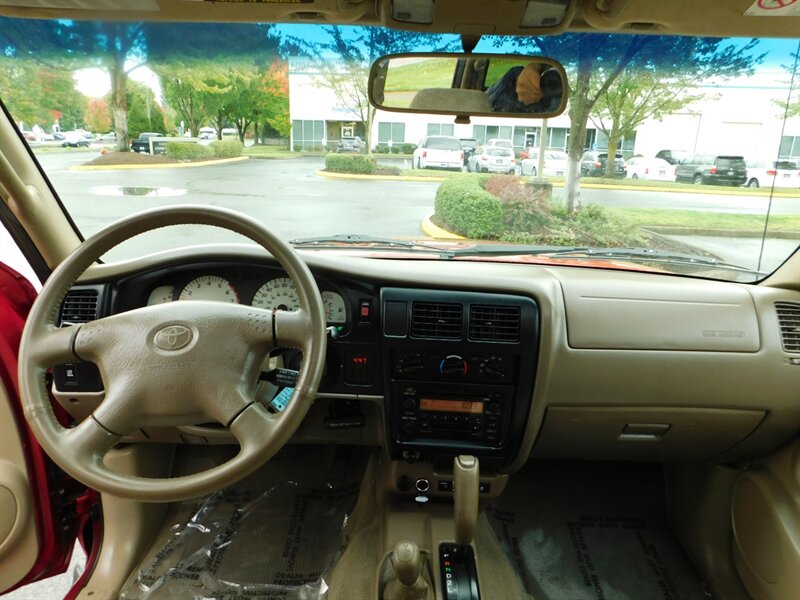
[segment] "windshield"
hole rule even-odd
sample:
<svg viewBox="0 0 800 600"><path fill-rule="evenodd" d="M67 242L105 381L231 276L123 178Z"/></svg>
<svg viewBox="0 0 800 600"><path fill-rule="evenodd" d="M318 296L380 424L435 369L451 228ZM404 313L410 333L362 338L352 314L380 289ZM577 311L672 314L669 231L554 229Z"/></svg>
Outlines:
<svg viewBox="0 0 800 600"><path fill-rule="evenodd" d="M152 207L178 203L224 206L249 214L299 245L312 238L329 249L358 246L441 259L490 260L575 264L751 282L763 279L797 249L800 238L800 171L752 168L752 164L795 165L800 159L800 82L797 39L733 39L569 33L550 37L482 37L475 51L546 55L564 64L571 89L567 112L551 119L474 117L468 121L441 114L392 113L370 107L365 93L370 64L383 53L461 50L459 37L350 26L263 24L155 24L17 20L0 18L0 96L81 234L88 236L121 217ZM232 241L231 233L184 225L149 233L112 250L105 260L127 258L184 245ZM429 72L413 59L391 83L393 93L410 98L420 89L451 86L453 72ZM462 237L462 254L431 252L446 233ZM489 60L483 71L485 89L505 71ZM479 161L474 148L487 147L486 155L511 157L511 164ZM622 161L635 156L650 168L622 168ZM666 169L651 160L659 154L675 164Z"/></svg>

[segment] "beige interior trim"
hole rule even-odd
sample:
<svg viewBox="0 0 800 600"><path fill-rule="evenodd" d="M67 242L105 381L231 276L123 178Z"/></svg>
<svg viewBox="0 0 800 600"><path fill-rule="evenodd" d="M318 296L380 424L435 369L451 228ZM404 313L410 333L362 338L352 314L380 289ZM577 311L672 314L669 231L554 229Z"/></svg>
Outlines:
<svg viewBox="0 0 800 600"><path fill-rule="evenodd" d="M23 445L10 404L11 400L1 380L0 383L0 594L11 588L27 575L37 559L39 552L36 518Z"/></svg>
<svg viewBox="0 0 800 600"><path fill-rule="evenodd" d="M761 282L760 286L783 289L796 292L800 292L800 250L796 250L780 268L775 271L772 275Z"/></svg>
<svg viewBox="0 0 800 600"><path fill-rule="evenodd" d="M693 564L710 587L715 597L727 600L752 600L746 591L737 572L731 549L733 537L730 515L733 486L741 470L729 466L687 462L668 464L664 466L669 519L673 530Z"/></svg>
<svg viewBox="0 0 800 600"><path fill-rule="evenodd" d="M169 505L161 503L144 503L105 494L101 496L103 524L103 539L97 561L89 579L77 598L84 600L111 600L119 597L119 592L129 575L145 553L164 520ZM168 477L171 473L173 447L166 445L127 445L110 451L105 460L113 470L133 475L155 477Z"/></svg>
<svg viewBox="0 0 800 600"><path fill-rule="evenodd" d="M758 461L738 478L734 487L731 513L734 533L733 552L736 567L749 593L758 600L779 600L794 597L800 589L800 485L800 438L762 460Z"/></svg>

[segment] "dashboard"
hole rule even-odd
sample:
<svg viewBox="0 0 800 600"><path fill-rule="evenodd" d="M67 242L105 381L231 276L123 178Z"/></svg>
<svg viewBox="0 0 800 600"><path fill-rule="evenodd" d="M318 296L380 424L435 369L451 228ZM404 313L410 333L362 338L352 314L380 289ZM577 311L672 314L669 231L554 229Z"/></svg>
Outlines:
<svg viewBox="0 0 800 600"><path fill-rule="evenodd" d="M598 457L625 460L730 460L767 451L793 435L800 426L800 408L796 394L800 380L800 357L783 349L777 305L800 307L800 295L790 290L607 270L492 263L365 258L325 252L302 252L323 296L329 332L326 366L316 402L296 436L307 441L358 443L383 446L392 458L443 463L462 451L481 456L481 464L502 471L520 467L529 457L582 459ZM91 267L66 297L59 317L62 323L81 322L162 302L188 302L198 298L283 310L297 309L297 295L283 268L261 250L219 247L153 255L136 261ZM53 396L77 421L87 417L102 400L103 384L95 365L80 363L54 368ZM232 443L228 431L199 426L166 431L148 430L132 436L133 442ZM285 367L300 369L302 357L287 352L279 355Z"/></svg>

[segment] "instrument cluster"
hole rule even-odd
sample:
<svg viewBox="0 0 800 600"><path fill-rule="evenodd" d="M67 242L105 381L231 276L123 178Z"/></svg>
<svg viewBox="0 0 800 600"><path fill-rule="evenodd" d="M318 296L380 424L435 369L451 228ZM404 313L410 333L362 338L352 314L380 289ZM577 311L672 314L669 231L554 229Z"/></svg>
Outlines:
<svg viewBox="0 0 800 600"><path fill-rule="evenodd" d="M278 276L264 282L251 294L244 296L237 287L227 279L219 275L203 274L194 278L181 287L173 285L159 285L151 290L146 305L151 305L175 301L186 301L199 300L246 304L269 310L296 310L301 308L297 292L290 278L285 276ZM327 323L333 325L344 325L347 321L347 308L344 298L338 292L330 290L322 290L321 294Z"/></svg>

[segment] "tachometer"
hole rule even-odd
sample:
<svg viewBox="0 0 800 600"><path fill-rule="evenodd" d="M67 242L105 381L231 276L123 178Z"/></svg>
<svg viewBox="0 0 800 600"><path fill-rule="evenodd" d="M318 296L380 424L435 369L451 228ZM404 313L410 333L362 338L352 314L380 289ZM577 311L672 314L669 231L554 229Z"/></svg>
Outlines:
<svg viewBox="0 0 800 600"><path fill-rule="evenodd" d="M330 291L323 291L321 295L325 312L326 322L332 324L341 324L346 323L346 310L344 300L340 294Z"/></svg>
<svg viewBox="0 0 800 600"><path fill-rule="evenodd" d="M300 308L299 300L296 289L288 277L280 277L269 281L262 285L256 292L253 298L252 305L261 308L267 309L296 310Z"/></svg>
<svg viewBox="0 0 800 600"><path fill-rule="evenodd" d="M239 297L237 292L230 282L221 277L212 275L202 275L189 282L180 293L179 300L200 300L215 301L231 303L239 303Z"/></svg>

